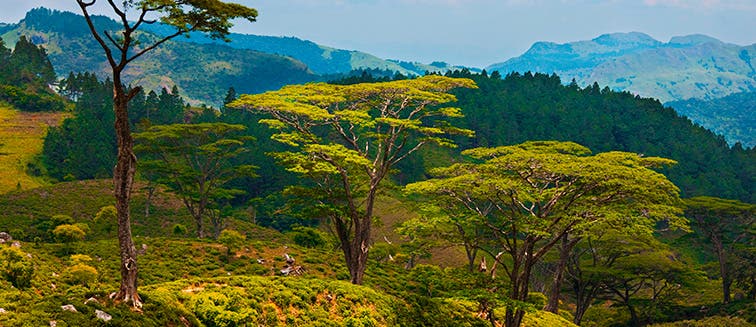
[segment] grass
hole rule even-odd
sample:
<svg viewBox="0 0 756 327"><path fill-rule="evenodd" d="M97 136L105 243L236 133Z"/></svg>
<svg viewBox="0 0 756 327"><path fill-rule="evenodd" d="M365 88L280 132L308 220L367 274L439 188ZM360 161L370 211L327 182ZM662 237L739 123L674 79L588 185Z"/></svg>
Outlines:
<svg viewBox="0 0 756 327"><path fill-rule="evenodd" d="M65 116L65 113L30 113L18 111L5 104L0 103L0 194L6 193L17 190L25 190L47 185L42 178L28 175L26 171L27 164L31 163L35 156L41 153L45 135L48 127L59 124Z"/></svg>

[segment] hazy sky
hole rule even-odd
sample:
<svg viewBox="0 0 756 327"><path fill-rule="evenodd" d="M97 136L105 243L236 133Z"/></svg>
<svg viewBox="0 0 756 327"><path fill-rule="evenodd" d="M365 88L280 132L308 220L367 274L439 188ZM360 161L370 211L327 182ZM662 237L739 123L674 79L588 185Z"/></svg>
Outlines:
<svg viewBox="0 0 756 327"><path fill-rule="evenodd" d="M483 67L519 55L537 41L565 42L591 39L603 33L639 31L665 42L672 36L695 34L706 34L731 43L746 45L756 43L756 0L470 0L237 0L233 1L259 9L260 15L257 23L239 22L235 28L235 32L283 36L294 36L337 48L363 51L385 58L425 62L440 60L455 64ZM29 9L40 6L79 12L74 0L0 0L0 22L18 22Z"/></svg>

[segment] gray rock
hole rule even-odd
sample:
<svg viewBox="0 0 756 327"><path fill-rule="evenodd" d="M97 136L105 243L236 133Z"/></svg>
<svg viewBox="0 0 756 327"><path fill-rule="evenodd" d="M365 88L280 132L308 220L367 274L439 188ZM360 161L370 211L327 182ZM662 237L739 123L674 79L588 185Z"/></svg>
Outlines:
<svg viewBox="0 0 756 327"><path fill-rule="evenodd" d="M106 322L110 321L112 318L112 316L100 310L95 310L95 313L97 318Z"/></svg>
<svg viewBox="0 0 756 327"><path fill-rule="evenodd" d="M68 304L69 305L65 305L61 306L61 309L65 311L76 312L78 312L74 305Z"/></svg>
<svg viewBox="0 0 756 327"><path fill-rule="evenodd" d="M0 232L0 243L10 242L13 239L11 235L6 232Z"/></svg>
<svg viewBox="0 0 756 327"><path fill-rule="evenodd" d="M5 314L7 312L4 308L0 308L0 314Z"/></svg>

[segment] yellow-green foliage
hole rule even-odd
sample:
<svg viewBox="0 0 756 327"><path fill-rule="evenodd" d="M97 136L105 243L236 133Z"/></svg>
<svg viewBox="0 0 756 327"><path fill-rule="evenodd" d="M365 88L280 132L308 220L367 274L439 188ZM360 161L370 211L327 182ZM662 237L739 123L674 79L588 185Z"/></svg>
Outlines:
<svg viewBox="0 0 756 327"><path fill-rule="evenodd" d="M650 327L737 327L754 326L754 324L748 322L738 317L723 317L718 316L714 317L709 317L699 320L688 320L669 323L658 324L650 325Z"/></svg>
<svg viewBox="0 0 756 327"><path fill-rule="evenodd" d="M31 257L18 248L9 246L0 246L0 276L17 288L25 288L30 286L32 277L34 273L34 268Z"/></svg>
<svg viewBox="0 0 756 327"><path fill-rule="evenodd" d="M240 248L243 244L246 238L244 235L235 230L229 229L224 229L220 234L217 240L226 247L229 254L234 251Z"/></svg>
<svg viewBox="0 0 756 327"><path fill-rule="evenodd" d="M90 285L96 281L98 274L97 270L93 267L82 263L78 263L68 268L67 268L63 276L64 281L69 284L74 285L82 285L86 286Z"/></svg>
<svg viewBox="0 0 756 327"><path fill-rule="evenodd" d="M53 232L57 241L65 243L83 240L86 234L84 230L76 225L65 224L57 226L53 231Z"/></svg>
<svg viewBox="0 0 756 327"><path fill-rule="evenodd" d="M523 319L521 327L576 327L576 325L560 316L549 312L538 310L540 311L527 312Z"/></svg>
<svg viewBox="0 0 756 327"><path fill-rule="evenodd" d="M201 322L208 326L230 326L253 325L276 326L392 326L397 324L397 304L401 301L366 287L353 285L346 282L320 279L254 277L250 276L236 276L238 277L186 280L145 287L144 291L149 299L155 294L162 300L173 301L172 305L176 310L194 313Z"/></svg>
<svg viewBox="0 0 756 327"><path fill-rule="evenodd" d="M43 142L48 126L56 125L61 121L65 114L61 113L35 113L19 112L0 102L0 194L20 189L24 190L39 187L46 183L40 178L28 175L26 171L27 165L32 162L35 156L41 153Z"/></svg>

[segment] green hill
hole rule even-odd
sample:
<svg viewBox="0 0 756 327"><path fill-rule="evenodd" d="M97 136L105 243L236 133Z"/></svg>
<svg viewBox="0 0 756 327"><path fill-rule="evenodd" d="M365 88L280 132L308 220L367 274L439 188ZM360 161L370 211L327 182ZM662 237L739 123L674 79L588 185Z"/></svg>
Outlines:
<svg viewBox="0 0 756 327"><path fill-rule="evenodd" d="M716 133L724 136L727 141L732 145L739 142L744 147L752 148L756 146L756 92L745 92L732 94L722 98L707 100L691 99L684 101L675 101L664 104L672 107L680 114L689 118L694 122L712 130Z"/></svg>
<svg viewBox="0 0 756 327"><path fill-rule="evenodd" d="M214 40L199 33L193 33L190 38L180 38L179 41L202 44L223 44L233 48L253 50L271 54L277 54L290 57L305 63L312 72L322 75L344 74L357 69L373 69L388 70L401 73L405 75L423 75L426 71L443 73L447 71L461 68L442 62L436 62L429 64L392 60L385 60L364 52L349 50L337 49L294 37L279 37L232 33L228 37L231 41L230 43ZM166 35L173 32L172 28L156 24L147 26L148 30L159 35Z"/></svg>
<svg viewBox="0 0 756 327"><path fill-rule="evenodd" d="M210 44L199 44L171 41L131 65L124 77L126 82L140 84L148 90L170 89L175 83L190 101L216 105L220 104L227 89L233 86L239 93L255 93L278 88L287 84L307 82L318 78L303 63L292 58L249 50L235 49L224 45ZM86 25L82 17L73 13L56 11L40 8L29 12L24 19L1 35L7 44L15 44L15 40L24 35L31 39L34 43L45 47L58 76L66 76L70 72L94 72L104 78L108 73L109 68L105 61L102 50L86 29ZM115 22L105 17L99 16L96 21L103 28L114 28ZM154 35L147 33L140 36L146 38L154 38Z"/></svg>
<svg viewBox="0 0 756 327"><path fill-rule="evenodd" d="M642 33L635 32L602 35L592 40L559 44L548 42L537 42L523 55L487 67L488 72L497 70L504 74L528 71L559 75L565 81L576 80L581 87L597 82L615 90L626 91L646 97L653 97L665 102L692 98L707 99L719 98L729 94L756 90L756 45L742 46L725 43L705 35L692 35L672 38L668 43L660 42Z"/></svg>
<svg viewBox="0 0 756 327"><path fill-rule="evenodd" d="M144 193L136 192L133 210L135 242L144 251L139 257L140 294L146 304L141 312L135 312L128 307L112 303L107 297L118 285L118 257L117 242L108 222L93 219L100 207L113 202L109 179L66 183L0 196L0 231L9 231L20 243L16 251L8 244L0 244L0 256L20 251L25 259L17 258L15 262L31 262L34 269L27 286L15 287L2 275L0 281L0 326L49 325L52 320L59 326L101 326L105 323L94 318L98 309L113 317L109 325L167 326L237 326L250 325L273 326L483 326L490 324L478 315L478 306L473 298L455 297L440 291L454 289L448 285L429 294L422 285L427 282L424 269L409 274L401 265L371 260L371 268L365 286L355 286L344 280L349 277L337 250L330 247L305 248L296 244L289 235L258 227L242 220L231 220L229 227L240 231L247 236L241 247L229 253L226 247L213 241L189 238L192 233L175 233L174 225L189 219L176 199L162 191L149 218L143 216ZM58 243L49 237L51 216L69 215L74 223L87 224L91 230L84 240L70 244ZM524 326L574 326L563 318L533 309L526 317ZM305 270L302 276L282 276L280 271L285 265L284 254L292 255ZM77 312L63 310L64 305L73 305Z"/></svg>
<svg viewBox="0 0 756 327"><path fill-rule="evenodd" d="M480 89L456 91L459 100L457 104L466 115L463 121L464 126L477 131L474 139L459 139L462 148L482 146L512 145L531 140L549 140L572 141L586 146L597 153L616 150L675 159L679 164L663 171L681 190L684 197L703 195L733 198L752 203L756 202L756 149L730 148L724 139L680 116L672 109L664 106L657 100L639 97L626 92L616 92L596 84L581 89L575 84L563 85L559 76L540 74L513 74L502 79L456 72L458 76L473 77Z"/></svg>

